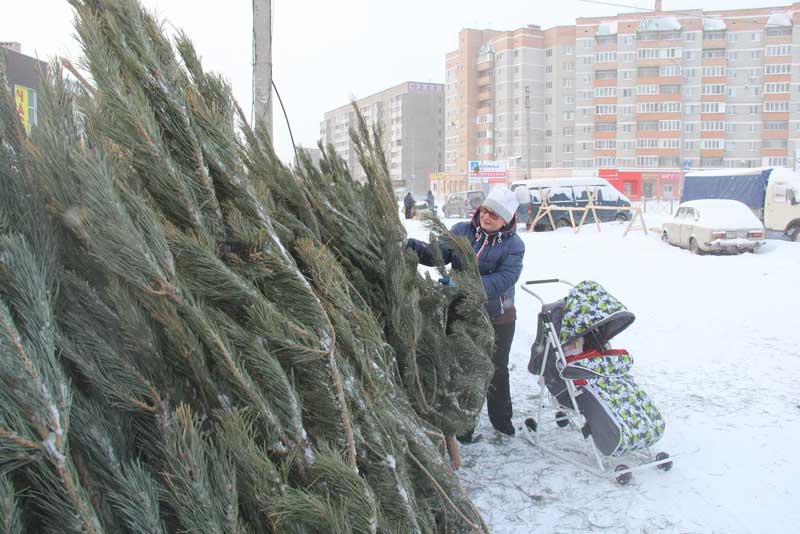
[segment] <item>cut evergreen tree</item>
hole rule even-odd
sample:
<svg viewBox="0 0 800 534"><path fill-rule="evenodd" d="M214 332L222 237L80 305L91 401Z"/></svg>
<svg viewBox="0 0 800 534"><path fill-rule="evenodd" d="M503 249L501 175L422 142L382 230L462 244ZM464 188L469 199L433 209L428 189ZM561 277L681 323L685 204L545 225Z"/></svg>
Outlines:
<svg viewBox="0 0 800 534"><path fill-rule="evenodd" d="M205 72L188 38L181 33L172 44L156 20L133 0L71 0L89 82L65 61L79 81L71 82L56 62L47 71L39 101L39 124L27 139L8 93L0 98L0 394L0 521L9 532L68 533L473 532L487 529L447 462L443 438L472 428L480 411L491 372L492 331L483 307L485 297L474 256L465 240L454 239L440 223L432 222L432 241L447 240L464 260L465 269L449 274L457 283L447 288L418 273L416 257L404 248L405 233L398 216L378 132L370 133L362 118L352 136L368 181L357 183L329 146L318 169L304 155L299 170L282 166L262 128L248 125L223 78Z"/></svg>

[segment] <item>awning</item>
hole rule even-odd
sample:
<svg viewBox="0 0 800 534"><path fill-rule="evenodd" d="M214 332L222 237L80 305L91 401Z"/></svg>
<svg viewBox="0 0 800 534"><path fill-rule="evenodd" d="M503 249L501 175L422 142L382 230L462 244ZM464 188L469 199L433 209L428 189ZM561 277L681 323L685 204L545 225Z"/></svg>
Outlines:
<svg viewBox="0 0 800 534"><path fill-rule="evenodd" d="M792 22L790 14L786 13L774 13L769 16L767 23L767 28L774 27L792 27Z"/></svg>
<svg viewBox="0 0 800 534"><path fill-rule="evenodd" d="M720 18L702 18L703 31L724 31L728 29L724 20Z"/></svg>
<svg viewBox="0 0 800 534"><path fill-rule="evenodd" d="M667 31L673 31L682 29L682 28L677 18L673 16L663 16L661 17L652 17L643 19L637 29L638 32Z"/></svg>
<svg viewBox="0 0 800 534"><path fill-rule="evenodd" d="M595 36L604 36L617 35L618 31L618 25L616 21L610 22L604 22L599 25Z"/></svg>

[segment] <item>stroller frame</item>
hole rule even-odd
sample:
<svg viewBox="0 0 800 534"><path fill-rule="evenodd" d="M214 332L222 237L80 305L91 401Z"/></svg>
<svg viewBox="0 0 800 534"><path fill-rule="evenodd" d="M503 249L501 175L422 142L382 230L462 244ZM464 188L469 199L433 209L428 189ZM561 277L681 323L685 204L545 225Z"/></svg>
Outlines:
<svg viewBox="0 0 800 534"><path fill-rule="evenodd" d="M591 448L599 470L540 445L537 437L532 440L525 435L524 439L530 444L545 452L571 464L575 465L603 478L612 478L622 485L629 483L633 472L654 467L667 472L673 467L672 457L664 452L656 453L655 459L632 467L622 464L616 466L613 473L609 472L591 434L587 435L588 421L579 408L577 399L582 393L571 379L562 377L572 406L566 407L557 403L555 423L560 427L571 425L582 433L584 438L592 437ZM575 284L563 279L550 279L530 280L523 283L520 288L541 302L543 323L547 329L544 353L538 375L540 390L536 419L527 418L525 424L528 431L537 436L537 424L542 421L542 414L546 402L550 403L554 398L547 389L544 374L551 348L554 349L554 357L558 359L564 370L568 363L549 311L544 310L546 304L543 298L528 287L532 285L561 284L574 288ZM654 458L648 447L641 454Z"/></svg>

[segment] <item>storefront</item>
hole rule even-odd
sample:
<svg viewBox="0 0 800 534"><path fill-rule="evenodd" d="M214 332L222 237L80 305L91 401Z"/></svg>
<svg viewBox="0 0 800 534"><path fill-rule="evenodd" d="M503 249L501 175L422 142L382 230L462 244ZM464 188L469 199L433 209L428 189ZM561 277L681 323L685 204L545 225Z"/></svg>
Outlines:
<svg viewBox="0 0 800 534"><path fill-rule="evenodd" d="M614 169L599 169L598 176L607 180L611 185L624 194L631 200L639 200L642 196L642 173L638 171L626 171Z"/></svg>

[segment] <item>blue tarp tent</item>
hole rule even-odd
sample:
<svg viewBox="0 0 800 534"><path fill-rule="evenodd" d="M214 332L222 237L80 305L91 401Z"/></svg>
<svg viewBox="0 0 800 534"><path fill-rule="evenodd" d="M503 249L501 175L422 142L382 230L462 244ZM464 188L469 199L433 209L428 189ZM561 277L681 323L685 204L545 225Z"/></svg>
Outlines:
<svg viewBox="0 0 800 534"><path fill-rule="evenodd" d="M769 175L772 169L755 169L752 174L742 174L723 169L716 176L707 171L695 174L690 173L685 176L681 198L681 202L702 199L731 199L740 201L752 209L763 209Z"/></svg>

